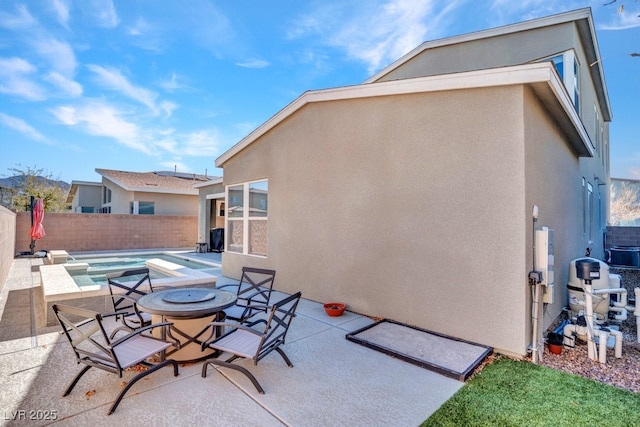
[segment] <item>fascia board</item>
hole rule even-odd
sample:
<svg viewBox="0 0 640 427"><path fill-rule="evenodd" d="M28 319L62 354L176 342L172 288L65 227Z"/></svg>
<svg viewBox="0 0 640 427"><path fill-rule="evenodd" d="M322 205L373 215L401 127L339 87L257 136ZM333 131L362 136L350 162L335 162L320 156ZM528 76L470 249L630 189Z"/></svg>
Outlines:
<svg viewBox="0 0 640 427"><path fill-rule="evenodd" d="M363 83L373 83L410 60L424 51L434 48L458 44L516 33L566 23L583 19L590 19L590 8L584 8L578 10L567 12L545 17L498 27L426 42L409 52L368 79Z"/></svg>
<svg viewBox="0 0 640 427"><path fill-rule="evenodd" d="M210 181L200 182L193 185L193 188L199 188L206 187L212 185L220 184L223 182L223 178L219 177L213 179L208 180Z"/></svg>
<svg viewBox="0 0 640 427"><path fill-rule="evenodd" d="M588 142L589 138L563 86L554 70L553 65L549 62L543 62L509 67L497 68L443 75L391 81L315 91L306 92L220 156L215 161L216 167L222 167L223 164L302 107L310 103L395 95L441 91L503 86L511 85L545 83L549 86L585 145L588 151L593 155Z"/></svg>

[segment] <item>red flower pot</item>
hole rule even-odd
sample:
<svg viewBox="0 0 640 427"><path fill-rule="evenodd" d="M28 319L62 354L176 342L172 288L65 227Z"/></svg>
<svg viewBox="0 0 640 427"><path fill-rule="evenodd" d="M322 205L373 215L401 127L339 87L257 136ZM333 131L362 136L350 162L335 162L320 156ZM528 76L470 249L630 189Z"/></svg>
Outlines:
<svg viewBox="0 0 640 427"><path fill-rule="evenodd" d="M559 344L557 344L549 343L548 346L550 352L557 355L561 354L562 352L563 345Z"/></svg>
<svg viewBox="0 0 640 427"><path fill-rule="evenodd" d="M346 305L341 303L333 302L328 303L324 304L324 308L327 314L330 316L336 317L337 316L341 316L346 308Z"/></svg>

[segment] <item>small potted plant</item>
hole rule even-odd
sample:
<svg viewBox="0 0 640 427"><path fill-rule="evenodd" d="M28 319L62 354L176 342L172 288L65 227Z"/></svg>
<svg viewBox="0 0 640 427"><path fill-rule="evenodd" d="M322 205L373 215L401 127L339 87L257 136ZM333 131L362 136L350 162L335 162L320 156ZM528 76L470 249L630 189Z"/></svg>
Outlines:
<svg viewBox="0 0 640 427"><path fill-rule="evenodd" d="M324 304L324 308L327 314L330 316L336 317L337 316L341 316L346 308L346 305L342 303L334 302L331 302Z"/></svg>

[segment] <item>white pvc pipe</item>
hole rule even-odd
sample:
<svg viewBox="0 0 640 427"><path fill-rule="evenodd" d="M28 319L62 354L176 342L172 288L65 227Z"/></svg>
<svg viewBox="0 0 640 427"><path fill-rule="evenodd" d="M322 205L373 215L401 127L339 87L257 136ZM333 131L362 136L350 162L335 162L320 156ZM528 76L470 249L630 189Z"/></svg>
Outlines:
<svg viewBox="0 0 640 427"><path fill-rule="evenodd" d="M626 321L627 319L628 312L626 308L618 307L609 307L609 311L620 313L615 315L615 320L620 321Z"/></svg>
<svg viewBox="0 0 640 427"><path fill-rule="evenodd" d="M536 284L534 287L534 291L532 313L533 326L532 349L532 363L537 364L539 360L543 360L539 350L540 344L538 333L540 319L539 306L540 306L539 301L541 292L541 284Z"/></svg>
<svg viewBox="0 0 640 427"><path fill-rule="evenodd" d="M590 281L585 281L585 305L586 303L585 312L585 317L587 325L587 343L588 357L592 360L596 360L595 349L595 343L593 339L594 332L593 315L592 290L592 286Z"/></svg>
<svg viewBox="0 0 640 427"><path fill-rule="evenodd" d="M602 288L593 290L593 295L620 294L621 296L620 301L613 302L614 307L626 307L627 303L627 292L626 288Z"/></svg>
<svg viewBox="0 0 640 427"><path fill-rule="evenodd" d="M622 356L622 351L623 335L621 331L613 330L612 329L609 333L615 337L615 341L614 352L616 358L621 358Z"/></svg>
<svg viewBox="0 0 640 427"><path fill-rule="evenodd" d="M607 346L606 346L609 336L609 332L601 330L594 330L594 335L599 338L598 347L598 361L603 364L607 363L606 362L606 356Z"/></svg>

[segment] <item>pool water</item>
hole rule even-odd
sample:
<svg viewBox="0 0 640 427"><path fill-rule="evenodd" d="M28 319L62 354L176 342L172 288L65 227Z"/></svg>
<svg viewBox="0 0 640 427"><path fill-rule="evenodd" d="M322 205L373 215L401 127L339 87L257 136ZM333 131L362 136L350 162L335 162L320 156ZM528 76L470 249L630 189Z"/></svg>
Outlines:
<svg viewBox="0 0 640 427"><path fill-rule="evenodd" d="M68 262L68 264L84 263L89 265L88 270L74 271L70 268L69 273L78 286L101 285L107 285L106 274L108 273L138 268L142 268L146 266L145 262L150 259L159 259L193 269L198 270L215 268L219 266L212 264L207 264L181 257L160 253L154 254L140 254L99 256L83 257L76 257ZM150 275L151 279L167 278L171 276L150 268ZM130 276L132 281L140 279L135 276Z"/></svg>

